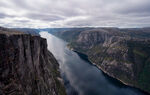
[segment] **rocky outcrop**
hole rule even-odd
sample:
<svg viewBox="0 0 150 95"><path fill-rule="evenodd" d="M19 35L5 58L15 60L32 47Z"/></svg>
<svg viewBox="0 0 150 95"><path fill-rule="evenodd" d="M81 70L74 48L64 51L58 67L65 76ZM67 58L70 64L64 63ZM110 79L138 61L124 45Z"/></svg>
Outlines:
<svg viewBox="0 0 150 95"><path fill-rule="evenodd" d="M150 43L149 36L150 31L142 29L144 32L139 32L138 29L128 29L108 28L96 28L98 29L93 29L80 32L80 34L72 41L68 45L72 50L80 52L87 55L89 59L92 63L96 65L102 70L109 75L119 80L125 84L139 88L149 93L150 93L150 79L149 81L150 75ZM134 32L130 33L128 30L132 30Z"/></svg>
<svg viewBox="0 0 150 95"><path fill-rule="evenodd" d="M40 30L39 29L29 28L11 28L14 30L28 34L31 34L37 36L41 36L39 34Z"/></svg>
<svg viewBox="0 0 150 95"><path fill-rule="evenodd" d="M0 95L66 95L62 80L61 81L58 64L56 60L52 54L47 50L47 46L46 39L44 39L38 36L33 36L29 34L26 34L14 31L8 31L7 29L1 28L0 33Z"/></svg>

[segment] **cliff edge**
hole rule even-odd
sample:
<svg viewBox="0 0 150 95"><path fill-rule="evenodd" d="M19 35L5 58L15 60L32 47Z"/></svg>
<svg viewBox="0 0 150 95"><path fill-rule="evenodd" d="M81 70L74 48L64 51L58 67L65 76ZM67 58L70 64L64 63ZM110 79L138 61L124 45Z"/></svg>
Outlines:
<svg viewBox="0 0 150 95"><path fill-rule="evenodd" d="M47 50L47 44L46 39L44 39L39 36L35 36L17 31L15 31L8 29L0 27L0 95L66 95L65 90L65 89L61 80L59 70L59 66L56 60L52 54Z"/></svg>

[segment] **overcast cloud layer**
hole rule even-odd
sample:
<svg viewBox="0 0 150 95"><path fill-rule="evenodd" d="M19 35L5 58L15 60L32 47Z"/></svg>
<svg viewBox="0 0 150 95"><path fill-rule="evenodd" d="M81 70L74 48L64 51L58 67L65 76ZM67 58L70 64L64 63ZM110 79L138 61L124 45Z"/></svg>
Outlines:
<svg viewBox="0 0 150 95"><path fill-rule="evenodd" d="M94 26L99 26L104 27L102 26L109 27L149 27L150 25L150 0L0 0L0 26L11 27L31 27L35 28L54 27L75 27Z"/></svg>

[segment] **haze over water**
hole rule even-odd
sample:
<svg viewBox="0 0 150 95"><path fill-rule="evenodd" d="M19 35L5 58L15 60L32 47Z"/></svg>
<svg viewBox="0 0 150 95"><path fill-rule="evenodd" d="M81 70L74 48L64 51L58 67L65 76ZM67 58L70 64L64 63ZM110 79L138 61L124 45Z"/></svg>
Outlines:
<svg viewBox="0 0 150 95"><path fill-rule="evenodd" d="M41 31L43 32L40 32L41 37L46 38L48 43L48 48L53 54L58 61L60 65L60 67L61 75L64 81L67 92L68 95L147 95L142 92L136 89L126 86L122 84L118 81L117 80L110 77L103 73L103 72L93 65L86 60L84 60L81 58L80 58L78 54L68 49L66 45L68 43L54 36L47 32Z"/></svg>

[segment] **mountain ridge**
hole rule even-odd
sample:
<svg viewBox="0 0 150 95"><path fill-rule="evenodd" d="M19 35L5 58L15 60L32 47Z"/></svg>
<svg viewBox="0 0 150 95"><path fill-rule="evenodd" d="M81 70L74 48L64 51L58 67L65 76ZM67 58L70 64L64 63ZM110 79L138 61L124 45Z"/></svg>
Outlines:
<svg viewBox="0 0 150 95"><path fill-rule="evenodd" d="M150 82L149 78L150 78L149 74L150 70L150 40L149 38L150 34L150 30L148 29L127 29L129 30L123 29L124 30L117 28L97 28L95 29L88 29L84 31L73 31L75 30L70 31L66 31L54 33L53 34L69 42L68 47L73 50L76 51L80 52L88 56L89 60L96 65L103 71L109 75L121 81L125 84L139 88L149 93L150 93ZM74 35L70 34L72 33L76 35Z"/></svg>

